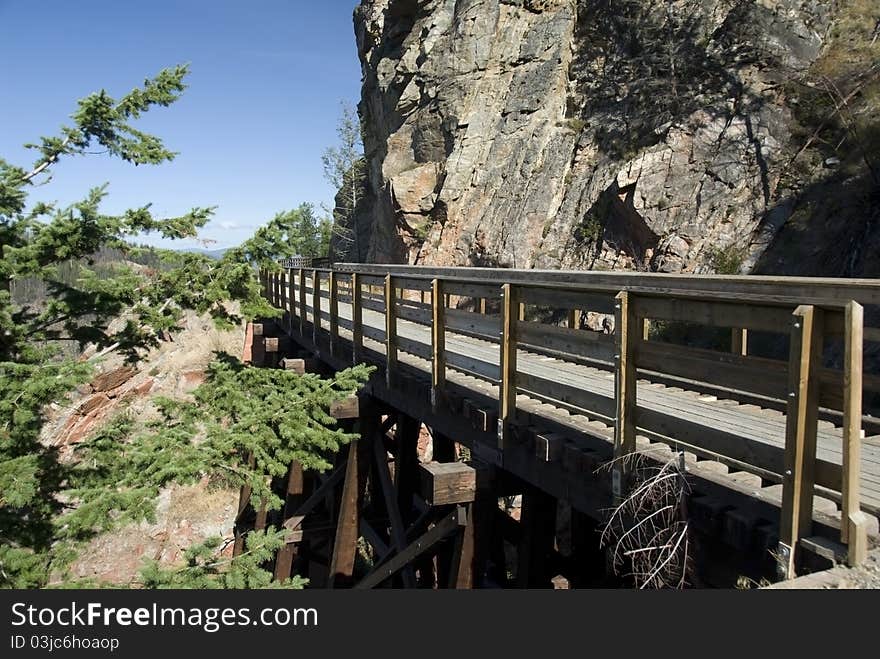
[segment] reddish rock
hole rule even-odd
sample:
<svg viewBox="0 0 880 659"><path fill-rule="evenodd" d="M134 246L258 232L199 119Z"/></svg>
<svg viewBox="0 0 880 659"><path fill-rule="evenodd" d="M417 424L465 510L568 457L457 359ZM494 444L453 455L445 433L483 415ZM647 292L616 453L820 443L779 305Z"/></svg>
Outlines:
<svg viewBox="0 0 880 659"><path fill-rule="evenodd" d="M108 403L109 399L107 395L102 393L98 393L89 397L81 404L77 410L77 413L82 416L88 415L100 407Z"/></svg>
<svg viewBox="0 0 880 659"><path fill-rule="evenodd" d="M90 383L95 392L105 392L117 388L132 378L138 372L137 369L131 366L124 366L98 376Z"/></svg>
<svg viewBox="0 0 880 659"><path fill-rule="evenodd" d="M178 385L181 390L187 392L192 391L205 382L206 374L204 370L192 370L190 371L186 371L181 374L181 378Z"/></svg>

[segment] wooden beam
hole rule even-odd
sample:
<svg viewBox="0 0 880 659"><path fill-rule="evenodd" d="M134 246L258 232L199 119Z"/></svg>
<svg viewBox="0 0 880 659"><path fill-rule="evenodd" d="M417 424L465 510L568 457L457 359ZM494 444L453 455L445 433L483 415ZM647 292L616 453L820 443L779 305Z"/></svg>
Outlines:
<svg viewBox="0 0 880 659"><path fill-rule="evenodd" d="M845 336L843 429L841 542L847 545L847 563L851 566L863 563L867 557L867 517L860 509L860 494L862 395L863 352L864 332L864 314L862 305L850 300L845 309Z"/></svg>
<svg viewBox="0 0 880 659"><path fill-rule="evenodd" d="M784 462L783 487L778 564L780 576L787 579L795 576L797 542L802 538L811 535L813 494L814 495L819 385L818 372L821 366L823 338L822 333L822 311L810 305L802 305L797 308L792 316L790 339L789 385Z"/></svg>
<svg viewBox="0 0 880 659"><path fill-rule="evenodd" d="M288 270L288 302L287 302L289 311L288 314L288 330L290 335L293 336L294 327L294 323L293 319L296 314L296 299L295 292L294 275L292 270Z"/></svg>
<svg viewBox="0 0 880 659"><path fill-rule="evenodd" d="M321 325L321 308L320 285L320 271L313 269L312 272L313 281L312 290L312 314L313 318L312 337L312 341L315 346L318 346L319 336Z"/></svg>
<svg viewBox="0 0 880 659"><path fill-rule="evenodd" d="M450 572L448 581L446 585L449 589L473 589L474 573L474 546L475 520L473 515L474 503L466 504L467 524L459 528L456 534L452 555Z"/></svg>
<svg viewBox="0 0 880 659"><path fill-rule="evenodd" d="M300 335L304 337L305 335L305 327L307 312L306 278L304 269L300 268L298 272L299 292L299 317Z"/></svg>
<svg viewBox="0 0 880 659"><path fill-rule="evenodd" d="M535 488L529 488L522 496L521 520L520 524L522 531L517 553L518 564L517 575L517 586L523 588L532 588L537 587L546 588L550 586L549 575L547 571L547 558L553 550L556 525L556 500L551 496Z"/></svg>
<svg viewBox="0 0 880 659"><path fill-rule="evenodd" d="M387 275L385 279L385 300L386 364L386 383L389 389L393 387L396 379L397 361L397 336L396 303L395 289L391 275Z"/></svg>
<svg viewBox="0 0 880 659"><path fill-rule="evenodd" d="M741 328L732 328L731 333L731 352L738 355L746 356L748 353L748 330Z"/></svg>
<svg viewBox="0 0 880 659"><path fill-rule="evenodd" d="M636 332L640 333L630 293L622 291L615 297L615 337L616 343L615 366L615 413L614 436L614 456L616 461L612 470L612 490L616 501L620 501L625 495L631 470L629 460L622 458L635 452L636 446L636 371L635 356Z"/></svg>
<svg viewBox="0 0 880 659"><path fill-rule="evenodd" d="M405 550L395 555L386 562L378 566L354 587L357 589L367 589L375 587L393 575L416 558L429 550L436 544L467 523L467 516L466 509L462 506L457 506L455 510L448 515L417 539L410 543Z"/></svg>
<svg viewBox="0 0 880 659"><path fill-rule="evenodd" d="M369 442L372 441L372 434L367 428L362 437L351 442L348 449L348 457L329 572L329 587L349 586L352 582L359 530L358 522L360 511L360 504L363 496L369 464L368 459Z"/></svg>
<svg viewBox="0 0 880 659"><path fill-rule="evenodd" d="M459 503L468 503L474 500L476 488L476 471L470 466L462 462L433 462L419 465L421 492L422 498L430 505L435 506Z"/></svg>
<svg viewBox="0 0 880 659"><path fill-rule="evenodd" d="M443 302L444 296L442 279L432 279L432 324L431 328L432 350L432 376L431 399L432 410L436 413L444 400L446 376L445 345L446 309Z"/></svg>
<svg viewBox="0 0 880 659"><path fill-rule="evenodd" d="M394 492L388 464L388 455L380 438L373 438L373 454L377 475L378 475L385 507L388 515L391 528L391 537L393 545L399 552L406 548L405 528L398 503ZM405 587L413 589L416 585L415 573L412 566L406 566L403 571L403 582Z"/></svg>
<svg viewBox="0 0 880 659"><path fill-rule="evenodd" d="M329 407L329 415L338 420L347 419L357 419L360 415L360 398L356 395L350 395L345 398L338 400L332 402Z"/></svg>
<svg viewBox="0 0 880 659"><path fill-rule="evenodd" d="M297 461L293 461L289 467L282 523L290 518L291 512L301 505L304 498L305 480L302 465ZM297 553L297 546L293 543L286 543L276 554L274 577L275 581L283 581L291 576L291 569Z"/></svg>
<svg viewBox="0 0 880 659"><path fill-rule="evenodd" d="M329 275L329 324L330 342L329 347L331 356L335 356L338 350L339 332L338 293L338 282L335 270L331 271Z"/></svg>
<svg viewBox="0 0 880 659"><path fill-rule="evenodd" d="M351 274L351 300L352 322L352 363L356 364L360 362L363 351L363 332L362 309L362 289L360 277L358 273Z"/></svg>
<svg viewBox="0 0 880 659"><path fill-rule="evenodd" d="M501 451L509 441L513 426L516 422L517 362L517 353L518 335L517 331L519 307L519 289L510 283L502 285L502 332L500 348L500 363L501 377L498 426L498 447Z"/></svg>

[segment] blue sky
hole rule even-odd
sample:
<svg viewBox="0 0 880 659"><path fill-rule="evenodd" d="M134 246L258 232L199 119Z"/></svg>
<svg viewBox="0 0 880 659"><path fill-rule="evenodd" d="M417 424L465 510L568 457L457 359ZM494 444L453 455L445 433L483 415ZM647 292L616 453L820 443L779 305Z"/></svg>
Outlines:
<svg viewBox="0 0 880 659"><path fill-rule="evenodd" d="M215 218L203 231L203 238L215 241L211 247L236 245L277 212L304 202L331 203L334 192L323 178L321 152L336 142L335 130L342 100L355 103L359 97L360 74L351 16L357 0L150 0L145 2L116 0L0 0L0 137L0 158L28 167L36 157L20 145L57 132L74 109L76 100L101 87L118 97L168 65L190 63L189 88L175 105L150 111L136 126L163 138L168 148L180 153L173 162L154 167L134 167L99 154L59 162L50 183L34 190L31 198L69 203L83 197L88 187L110 183L105 211L115 212L152 201L156 214L176 216L195 206L218 206ZM175 244L182 247L198 245L190 241Z"/></svg>

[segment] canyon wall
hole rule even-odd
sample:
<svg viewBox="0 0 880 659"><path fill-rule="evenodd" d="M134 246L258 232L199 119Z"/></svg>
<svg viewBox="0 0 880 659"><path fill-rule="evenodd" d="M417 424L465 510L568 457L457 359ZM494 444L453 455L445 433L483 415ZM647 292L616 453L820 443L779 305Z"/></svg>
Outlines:
<svg viewBox="0 0 880 659"><path fill-rule="evenodd" d="M870 0L833 3L808 0L365 0L355 9L355 32L364 75L361 105L367 176L357 220L362 252L338 257L379 262L531 268L626 269L668 272L765 272L870 276L880 274L878 216L878 79L880 6Z"/></svg>

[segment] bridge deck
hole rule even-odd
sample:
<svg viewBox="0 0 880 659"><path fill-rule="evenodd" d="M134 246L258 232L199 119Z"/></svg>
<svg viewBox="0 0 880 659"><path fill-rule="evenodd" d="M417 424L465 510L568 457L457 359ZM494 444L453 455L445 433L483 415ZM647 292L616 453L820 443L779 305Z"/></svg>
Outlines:
<svg viewBox="0 0 880 659"><path fill-rule="evenodd" d="M637 424L639 435L673 444L680 442L710 454L723 445L722 455L739 455L747 465L751 456L775 456L780 466L785 443L785 416L781 411L714 397L694 391L640 378L637 396L638 409ZM575 363L519 349L516 372L563 385L560 401L565 403L566 392L577 391L584 395L569 406L572 412L613 424L614 394L614 372L595 366ZM469 368L460 370L496 383L500 360L498 344L451 331L446 329L446 353L467 358L471 363ZM861 503L863 510L875 515L880 514L880 446L874 437L863 442L861 461ZM819 421L817 463L838 466L842 463L842 429L828 421ZM365 308L361 311L364 333L372 350L384 352L385 313ZM431 331L428 326L397 318L397 336L411 342L430 355ZM351 326L351 304L338 301L341 336L350 336L346 328ZM321 298L322 320L329 317L329 299ZM430 373L430 362L418 359L411 362ZM820 493L839 500L837 493L820 491ZM312 321L312 308L308 306L308 320Z"/></svg>

